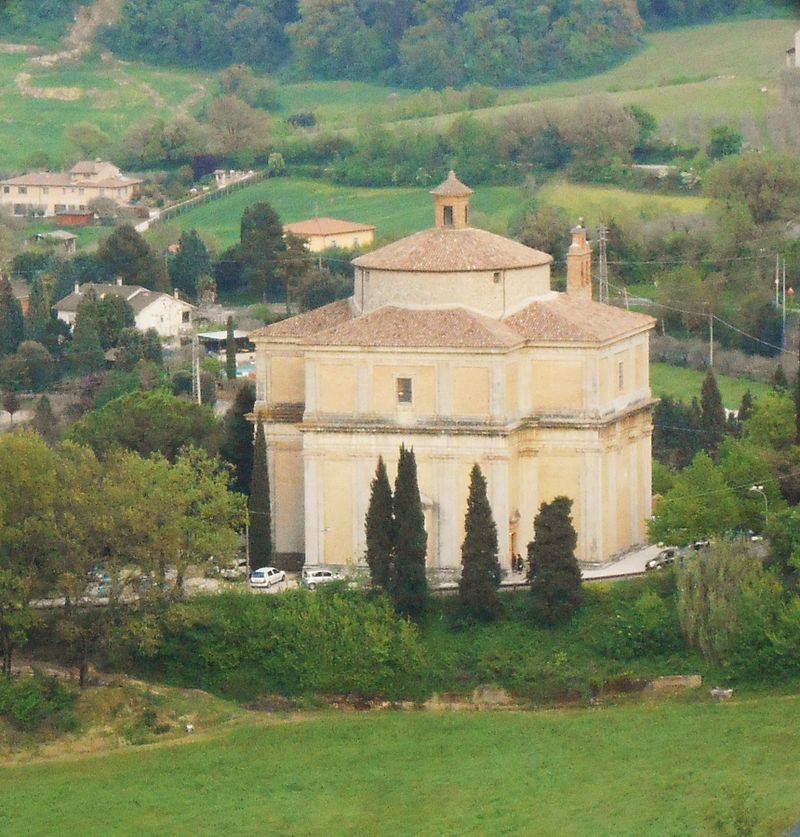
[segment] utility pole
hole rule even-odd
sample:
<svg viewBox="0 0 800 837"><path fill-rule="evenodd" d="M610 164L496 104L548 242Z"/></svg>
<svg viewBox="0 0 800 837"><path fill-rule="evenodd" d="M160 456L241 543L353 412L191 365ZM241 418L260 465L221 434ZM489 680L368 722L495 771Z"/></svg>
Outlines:
<svg viewBox="0 0 800 837"><path fill-rule="evenodd" d="M709 368L713 370L714 360L714 344L713 325L714 317L713 313L709 312Z"/></svg>
<svg viewBox="0 0 800 837"><path fill-rule="evenodd" d="M196 401L198 404L202 404L202 399L200 373L199 340L197 333L195 332L192 337L192 400Z"/></svg>
<svg viewBox="0 0 800 837"><path fill-rule="evenodd" d="M781 282L782 286L782 327L781 348L782 354L786 349L786 263L785 256L782 260Z"/></svg>
<svg viewBox="0 0 800 837"><path fill-rule="evenodd" d="M607 238L608 228L602 223L598 228L599 251L598 256L598 278L599 302L605 304L609 303L608 267L607 260Z"/></svg>

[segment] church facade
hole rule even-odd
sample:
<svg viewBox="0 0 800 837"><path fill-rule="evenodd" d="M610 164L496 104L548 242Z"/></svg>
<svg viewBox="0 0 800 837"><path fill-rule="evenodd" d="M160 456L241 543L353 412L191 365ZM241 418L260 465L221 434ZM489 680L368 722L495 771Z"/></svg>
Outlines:
<svg viewBox="0 0 800 837"><path fill-rule="evenodd" d="M580 225L572 231L566 294L550 290L551 255L469 225L470 190L452 174L433 191L435 226L355 259L354 296L266 327L250 335L256 346L256 419L264 422L267 438L275 548L277 555L302 555L309 564L351 565L364 563L366 511L378 457L382 455L393 483L401 443L415 451L428 536L427 563L433 571L459 568L470 470L477 461L485 476L498 535L500 565L509 568L512 556L525 551L540 504L562 494L572 499L580 562L603 562L645 540L645 521L651 514L651 409L648 338L654 319L592 301L591 248Z"/></svg>

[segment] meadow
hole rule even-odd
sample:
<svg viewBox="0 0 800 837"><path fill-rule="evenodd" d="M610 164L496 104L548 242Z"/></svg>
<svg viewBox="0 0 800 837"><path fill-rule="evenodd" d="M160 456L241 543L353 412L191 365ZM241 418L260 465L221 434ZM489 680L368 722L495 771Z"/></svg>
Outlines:
<svg viewBox="0 0 800 837"><path fill-rule="evenodd" d="M107 755L0 768L3 791L0 832L18 835L51 834L116 835L205 834L388 835L476 835L491 834L629 836L659 835L780 834L800 818L800 785L796 780L800 733L792 720L800 709L799 696L774 696L711 702L706 688L682 699L644 699L615 706L531 712L322 712L276 716L257 716L209 732L198 726L195 739L113 752Z"/></svg>
<svg viewBox="0 0 800 837"><path fill-rule="evenodd" d="M699 398L702 384L706 373L661 362L653 362L650 366L650 382L653 395L659 397L666 395L681 399L688 403L694 397ZM724 375L715 375L724 405L728 409L738 409L744 392L749 389L753 397L763 397L774 390L770 384L743 378L736 378Z"/></svg>
<svg viewBox="0 0 800 837"><path fill-rule="evenodd" d="M739 126L751 144L771 146L767 117L778 101L777 77L798 21L787 18L740 20L647 34L640 52L605 73L581 79L500 90L496 106L475 113L494 120L517 108L572 105L577 97L592 93L605 93L627 104L639 104L658 117L661 137L692 142L703 140L709 126L723 123ZM103 57L95 49L80 60L49 68L29 63L25 54L0 54L0 171L19 171L29 153L43 150L57 163L75 154L63 136L63 129L79 121L93 121L115 140L134 124L158 117L166 119L182 113L195 114L217 89L215 73L161 68ZM366 124L397 122L408 109L428 95L368 83L333 81L278 85L282 108L274 120L276 146L288 130L282 120L292 112L313 110L320 129L349 131ZM19 73L29 73L31 87L72 87L79 97L69 101L34 97L22 93L17 81ZM420 124L448 125L454 116L421 111Z"/></svg>

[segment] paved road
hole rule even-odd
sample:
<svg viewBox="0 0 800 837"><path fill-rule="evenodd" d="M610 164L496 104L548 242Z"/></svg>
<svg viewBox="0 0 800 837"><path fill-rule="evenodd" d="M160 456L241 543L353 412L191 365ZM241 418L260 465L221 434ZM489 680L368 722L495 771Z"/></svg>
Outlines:
<svg viewBox="0 0 800 837"><path fill-rule="evenodd" d="M619 559L608 563L602 566L583 570L582 577L587 580L637 574L645 572L645 562L656 556L662 548L656 545L650 545L628 553Z"/></svg>

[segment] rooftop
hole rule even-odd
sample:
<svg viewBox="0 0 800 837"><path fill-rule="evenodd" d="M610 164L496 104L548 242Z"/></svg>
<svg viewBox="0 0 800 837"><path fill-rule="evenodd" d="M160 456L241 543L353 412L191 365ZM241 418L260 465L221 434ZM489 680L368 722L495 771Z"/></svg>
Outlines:
<svg viewBox="0 0 800 837"><path fill-rule="evenodd" d="M283 228L284 233L290 233L300 236L323 236L338 235L375 230L375 225L326 217L318 217L316 218L285 224Z"/></svg>

